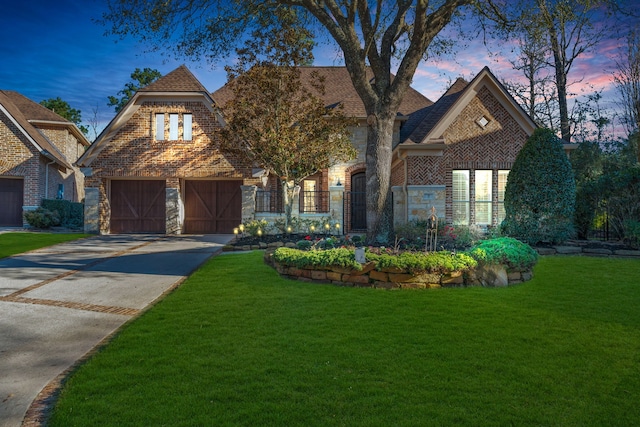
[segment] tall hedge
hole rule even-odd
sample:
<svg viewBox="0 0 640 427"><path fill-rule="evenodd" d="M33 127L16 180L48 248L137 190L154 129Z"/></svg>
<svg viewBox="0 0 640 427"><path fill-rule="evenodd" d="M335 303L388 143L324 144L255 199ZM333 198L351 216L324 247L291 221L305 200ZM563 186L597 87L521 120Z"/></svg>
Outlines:
<svg viewBox="0 0 640 427"><path fill-rule="evenodd" d="M517 157L508 178L504 201L506 216L502 224L502 230L504 234L532 244L543 242L558 243L566 240L574 234L573 222L575 205L576 188L572 168L561 142L549 129L537 129L527 141Z"/></svg>

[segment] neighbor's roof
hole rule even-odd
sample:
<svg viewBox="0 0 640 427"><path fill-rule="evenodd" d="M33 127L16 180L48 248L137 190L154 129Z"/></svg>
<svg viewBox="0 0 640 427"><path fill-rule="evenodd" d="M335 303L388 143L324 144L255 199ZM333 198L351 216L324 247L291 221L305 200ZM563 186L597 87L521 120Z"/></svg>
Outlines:
<svg viewBox="0 0 640 427"><path fill-rule="evenodd" d="M325 92L322 98L327 106L342 104L345 116L359 118L366 118L367 114L363 102L354 87L346 67L308 66L309 67L298 67L301 72L301 79L303 83L312 79L312 73L315 71L325 78L324 84ZM409 116L407 121L403 126L403 132L412 127L416 115L422 117L421 113L427 107L434 103L413 88L409 87L402 101L398 112L399 116ZM224 105L234 97L230 86L226 85L211 94L217 103L224 109ZM367 67L367 78L373 79L373 72Z"/></svg>
<svg viewBox="0 0 640 427"><path fill-rule="evenodd" d="M15 91L0 90L0 108L23 134L36 148L41 154L55 162L61 166L70 169L71 167L70 163L58 148L42 133L33 125L37 123L63 126L72 131L81 143L88 146L88 142L85 138L73 123L41 105L29 99Z"/></svg>

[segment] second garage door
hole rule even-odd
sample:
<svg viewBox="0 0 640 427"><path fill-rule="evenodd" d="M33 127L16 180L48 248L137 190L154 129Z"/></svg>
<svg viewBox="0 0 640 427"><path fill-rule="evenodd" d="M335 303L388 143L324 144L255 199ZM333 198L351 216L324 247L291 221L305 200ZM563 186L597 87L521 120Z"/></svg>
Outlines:
<svg viewBox="0 0 640 427"><path fill-rule="evenodd" d="M22 217L23 201L23 179L4 178L0 178L0 226L17 226L19 227L23 225Z"/></svg>
<svg viewBox="0 0 640 427"><path fill-rule="evenodd" d="M166 227L166 181L144 180L112 180L111 185L111 233L165 233Z"/></svg>
<svg viewBox="0 0 640 427"><path fill-rule="evenodd" d="M242 214L242 197L241 190L242 180L222 181L187 180L185 184L185 213L184 232L188 234L201 234L232 233L233 229L241 222Z"/></svg>

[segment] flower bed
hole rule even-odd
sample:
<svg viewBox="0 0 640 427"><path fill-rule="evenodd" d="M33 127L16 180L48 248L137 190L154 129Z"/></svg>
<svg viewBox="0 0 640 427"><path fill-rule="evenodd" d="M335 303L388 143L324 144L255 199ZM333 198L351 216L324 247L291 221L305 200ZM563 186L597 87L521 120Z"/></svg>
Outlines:
<svg viewBox="0 0 640 427"><path fill-rule="evenodd" d="M345 248L306 251L284 247L265 251L265 262L271 265L284 277L306 281L313 281L348 286L360 286L384 288L437 288L445 286L505 286L530 280L533 275L532 270L537 260L537 253L530 247L514 239L502 238L483 242L467 253L443 252L424 253L420 252L405 252L398 254L366 252L365 263L357 263L354 250Z"/></svg>

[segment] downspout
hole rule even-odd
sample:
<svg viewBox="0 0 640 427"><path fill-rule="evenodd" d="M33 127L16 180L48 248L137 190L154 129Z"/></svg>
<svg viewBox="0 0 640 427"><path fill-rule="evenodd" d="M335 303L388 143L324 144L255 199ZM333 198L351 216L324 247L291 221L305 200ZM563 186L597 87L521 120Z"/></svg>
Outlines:
<svg viewBox="0 0 640 427"><path fill-rule="evenodd" d="M45 164L45 190L44 199L48 199L48 191L49 171L49 166L54 163L56 163L55 160L51 160L50 162ZM43 149L42 153L44 156L50 159L48 151L44 150Z"/></svg>

